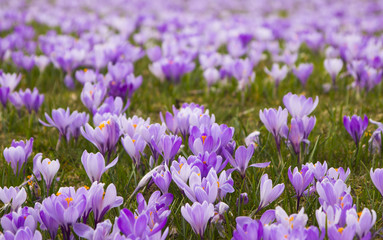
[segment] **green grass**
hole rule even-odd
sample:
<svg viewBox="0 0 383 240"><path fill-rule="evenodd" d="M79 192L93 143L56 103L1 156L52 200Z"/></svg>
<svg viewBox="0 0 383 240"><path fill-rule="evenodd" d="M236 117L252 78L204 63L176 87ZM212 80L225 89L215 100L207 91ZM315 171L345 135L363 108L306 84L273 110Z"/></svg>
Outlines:
<svg viewBox="0 0 383 240"><path fill-rule="evenodd" d="M383 212L382 205L382 197L373 185L369 175L369 168L382 167L382 155L373 155L368 152L368 137L363 137L358 157L360 164L356 165L350 164L355 156L355 145L343 126L342 119L343 115L364 114L377 121L383 121L383 102L382 89L380 85L370 92L362 92L358 97L355 90L346 88L352 81L351 76L338 80L339 90L323 93L322 84L331 82L323 67L324 58L303 48L299 56L298 62L314 62L314 71L308 81L307 88L303 90L297 79L290 73L275 92L273 84L264 73L263 68L272 65L270 61L261 62L254 70L257 75L254 83L242 92L237 91L235 81L230 81L226 84L217 84L208 89L202 78L202 71L198 68L190 74L184 77L179 85L175 85L157 80L148 70L149 59L144 58L135 63L135 74L143 76L143 84L134 95L130 107L126 113L129 118L134 115L151 119L151 123L160 122L159 112L171 111L172 104L178 107L185 102L193 102L204 105L216 118L217 123L235 127L234 138L237 142L237 146L244 144L244 138L253 131L261 130L261 144L255 151L251 163L271 161L271 166L263 170L252 168L248 169L245 184L237 172L232 174L235 184L235 192L227 195L225 202L231 207L223 226L226 231L226 238L231 238L237 216L250 215L259 205L259 184L262 174L267 173L274 184L285 183L286 188L284 192L275 202L256 214L257 220L266 209L272 209L279 205L289 214L296 212L296 202L294 190L287 177L288 166L296 166L296 157L282 144L282 152L284 163L278 166L278 157L273 138L267 131L259 119L259 110L265 108L275 108L281 105L284 94L291 92L309 97L319 96L319 105L313 113L317 119L316 126L310 136L310 154L304 157L303 162L327 161L329 167L348 167L352 170L347 183L352 189L351 194L359 212L365 207L376 210L378 218L374 230L380 229L383 225L381 218ZM81 86L77 85L74 91L67 90L63 83L64 73L50 66L41 74L34 68L31 73L23 72L23 77L19 88L23 89L37 87L41 93L45 94L45 100L39 113L30 115L23 109L19 114L11 104L0 112L0 151L11 144L12 139L20 140L34 137L33 157L36 153L42 152L44 158L59 159L61 166L58 174L60 181L54 184L53 193L61 186L74 186L78 187L91 184L82 166L80 159L83 151L96 152L96 148L81 136L78 142L62 142L57 152L55 148L59 134L55 129L42 126L38 121L39 117L45 121L44 112L51 113L51 109L68 107L72 110L87 111L80 100ZM126 207L133 211L136 207L135 197L127 201L143 175L133 167L132 161L119 142L115 156L120 156L117 165L103 175L102 181L107 184L114 183L120 196L124 197L125 201L121 208ZM182 195L177 186L172 182L170 191L175 197L171 207L172 212L168 220L169 237L173 239L197 239L188 223L183 220L180 211L181 206L190 201ZM14 186L22 183L23 179L16 179L1 154L0 161L2 180L1 186ZM315 211L319 206L316 196L302 199L301 204L309 218L309 224L316 224ZM212 223L204 233L209 239L221 238L216 227ZM241 192L248 192L249 203L237 209L236 200ZM17 72L16 68L8 63L2 63L0 67L6 72ZM157 188L153 185L143 192L146 200ZM119 213L118 209L114 209L105 217L113 220ZM30 157L27 168L27 175L32 173L32 161ZM28 198L28 205L32 206L39 199ZM370 124L368 131L373 132L376 126ZM192 153L186 147L185 158ZM144 165L148 167L148 157L143 159ZM150 156L148 147L145 152Z"/></svg>

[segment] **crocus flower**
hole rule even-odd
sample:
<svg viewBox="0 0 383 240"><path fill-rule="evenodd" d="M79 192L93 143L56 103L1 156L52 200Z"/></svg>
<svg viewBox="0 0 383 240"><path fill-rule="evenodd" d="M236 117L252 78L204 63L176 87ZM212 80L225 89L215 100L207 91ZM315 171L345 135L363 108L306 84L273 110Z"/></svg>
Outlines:
<svg viewBox="0 0 383 240"><path fill-rule="evenodd" d="M5 148L3 152L5 160L10 164L13 170L15 175L18 175L31 154L33 145L33 138L29 139L31 140L25 142L24 144L24 141L17 141L13 140L10 148Z"/></svg>
<svg viewBox="0 0 383 240"><path fill-rule="evenodd" d="M24 188L19 189L18 187L9 187L11 188L6 187L2 188L0 186L0 199L3 203L5 205L11 204L11 208L14 212L15 211L26 201L27 194Z"/></svg>
<svg viewBox="0 0 383 240"><path fill-rule="evenodd" d="M321 181L325 176L327 172L328 166L326 161L323 162L323 165L322 163L318 161L318 162L314 164L312 163L308 163L306 164L312 171L316 180L319 181Z"/></svg>
<svg viewBox="0 0 383 240"><path fill-rule="evenodd" d="M16 211L10 212L9 214L5 214L1 219L1 225L3 229L4 234L17 234L18 230L26 228L28 228L33 232L36 230L38 217L36 212L35 209L28 207L23 207L25 208L20 208Z"/></svg>
<svg viewBox="0 0 383 240"><path fill-rule="evenodd" d="M143 214L139 216L134 216L134 215L130 210L125 208L125 209L121 210L119 218L117 220L117 225L121 232L127 237L131 239L141 239L145 237L148 218L145 214Z"/></svg>
<svg viewBox="0 0 383 240"><path fill-rule="evenodd" d="M121 142L125 150L131 158L136 166L138 167L141 163L140 158L141 160L141 155L143 152L146 146L146 142L145 141L140 135L135 135L132 139L129 135L125 135L125 136L121 138Z"/></svg>
<svg viewBox="0 0 383 240"><path fill-rule="evenodd" d="M373 210L369 211L371 210L364 208L362 212L357 213L355 209L353 208L352 208L347 211L346 221L348 226L355 226L356 234L358 235L359 239L369 239L371 238L371 234L370 230L374 225L376 221L376 212Z"/></svg>
<svg viewBox="0 0 383 240"><path fill-rule="evenodd" d="M334 225L328 228L328 236L330 240L350 240L354 239L356 228L355 226L339 227L338 227Z"/></svg>
<svg viewBox="0 0 383 240"><path fill-rule="evenodd" d="M203 75L204 79L206 80L207 84L209 87L220 80L220 76L219 71L215 68L208 68L204 70Z"/></svg>
<svg viewBox="0 0 383 240"><path fill-rule="evenodd" d="M265 174L261 177L260 192L260 203L258 209L258 211L264 207L268 205L275 200L281 195L284 190L285 186L283 183L279 184L274 187L272 187L272 180L269 179L267 174Z"/></svg>
<svg viewBox="0 0 383 240"><path fill-rule="evenodd" d="M247 58L245 59L239 59L235 60L232 66L232 75L237 79L238 83L238 89L242 90L247 86L253 82L255 78L255 74L253 70L253 63Z"/></svg>
<svg viewBox="0 0 383 240"><path fill-rule="evenodd" d="M341 70L343 66L343 63L341 59L325 59L324 63L324 67L331 77L333 85L335 86L336 78L339 73Z"/></svg>
<svg viewBox="0 0 383 240"><path fill-rule="evenodd" d="M45 126L50 127L55 127L59 132L59 139L58 143L60 142L62 137L65 137L65 140L69 141L70 137L70 126L75 118L76 114L72 114L78 112L76 111L75 111L71 114L69 108L65 110L61 108L57 109L53 109L52 112L52 119L46 112L45 115L46 119L48 123L45 122L40 119L39 120L40 123Z"/></svg>
<svg viewBox="0 0 383 240"><path fill-rule="evenodd" d="M95 223L97 226L97 223L101 222L106 213L111 209L120 206L123 202L123 198L117 195L116 187L113 183L109 185L104 192L104 184L102 183L93 182L93 183L88 192L88 200L91 204L91 208L93 212Z"/></svg>
<svg viewBox="0 0 383 240"><path fill-rule="evenodd" d="M9 87L0 87L0 101L2 104L5 109L8 100L10 91Z"/></svg>
<svg viewBox="0 0 383 240"><path fill-rule="evenodd" d="M309 77L311 74L313 70L313 64L309 63L300 63L298 67L293 69L293 72L295 76L296 76L303 86L305 86Z"/></svg>
<svg viewBox="0 0 383 240"><path fill-rule="evenodd" d="M86 126L81 128L81 134L89 141L95 145L98 149L104 156L108 151L108 164L109 162L111 153L115 150L116 145L119 140L120 136L120 130L119 126L117 122L114 118L109 119L109 120L101 122L97 127L93 128L86 122Z"/></svg>
<svg viewBox="0 0 383 240"><path fill-rule="evenodd" d="M6 73L2 73L0 76L0 85L3 87L8 87L10 92L13 92L19 83L21 79L22 75L20 74L12 73L14 74Z"/></svg>
<svg viewBox="0 0 383 240"><path fill-rule="evenodd" d="M95 229L94 229L87 225L83 223L76 223L73 225L73 229L76 234L80 237L88 240L99 239L113 239L116 234L115 231L110 232L113 226L109 219L106 220L97 224Z"/></svg>
<svg viewBox="0 0 383 240"><path fill-rule="evenodd" d="M285 65L282 67L280 67L277 63L273 63L271 70L265 67L264 70L273 80L274 81L277 88L278 88L280 82L285 79L286 75L287 77L288 69L286 65Z"/></svg>
<svg viewBox="0 0 383 240"><path fill-rule="evenodd" d="M296 166L293 171L292 173L291 171L291 167L289 167L288 172L288 177L296 192L297 200L297 210L299 210L299 201L305 190L312 181L314 176L311 170L307 166L303 166L301 171L300 172Z"/></svg>
<svg viewBox="0 0 383 240"><path fill-rule="evenodd" d="M56 195L53 194L49 197L44 199L40 211L40 215L43 222L45 226L53 227L58 225L53 225L49 222L51 218L61 227L64 239L66 240L70 239L70 233L71 231L70 226L74 224L82 215L85 209L87 203L87 199L85 193L86 192L85 188L81 188L76 191L73 187L68 188L60 188ZM54 229L50 229L50 232L55 233Z"/></svg>
<svg viewBox="0 0 383 240"><path fill-rule="evenodd" d="M368 126L369 120L366 115L362 118L356 115L353 115L351 118L347 116L344 116L343 120L344 126L345 127L347 131L353 139L355 143L357 148L358 148L360 140Z"/></svg>
<svg viewBox="0 0 383 240"><path fill-rule="evenodd" d="M117 163L118 159L118 157L117 157L110 163L106 166L105 165L105 161L104 156L100 153L99 152L95 154L93 153L89 153L85 150L82 155L81 160L81 161L88 176L91 182L100 181L101 179L102 174L107 170L112 167Z"/></svg>
<svg viewBox="0 0 383 240"><path fill-rule="evenodd" d="M210 218L213 217L214 213L214 205L205 201L206 202L200 203L196 202L191 206L187 203L186 205L181 207L181 211L182 215L185 219L191 226L193 229L193 231L201 237L203 237L207 224Z"/></svg>
<svg viewBox="0 0 383 240"><path fill-rule="evenodd" d="M242 216L236 218L236 224L237 222L236 229L233 233L233 239L238 240L244 240L249 239L254 240L258 240L262 239L263 235L263 224L259 221L256 220L249 217L242 217Z"/></svg>
<svg viewBox="0 0 383 240"><path fill-rule="evenodd" d="M169 165L169 162L173 160L176 154L177 154L182 143L182 138L174 135L172 136L166 135L162 135L159 142L157 144L153 138L151 141L151 145L154 146L154 149L161 154L166 164Z"/></svg>
<svg viewBox="0 0 383 240"><path fill-rule="evenodd" d="M79 112L75 111L71 114L73 118L73 119L72 123L69 126L70 135L77 141L80 134L81 127L82 127L87 123L88 123L89 118L89 114L88 114L84 112Z"/></svg>
<svg viewBox="0 0 383 240"><path fill-rule="evenodd" d="M152 178L154 182L161 191L163 194L167 193L172 179L171 173L168 171L162 171L160 172L154 172L152 176Z"/></svg>
<svg viewBox="0 0 383 240"><path fill-rule="evenodd" d="M47 158L46 157L43 161L41 155L36 159L37 160L33 163L36 164L36 168L40 173L43 177L45 181L47 189L47 196L49 196L49 191L53 180L60 167L60 164L58 160L51 160Z"/></svg>
<svg viewBox="0 0 383 240"><path fill-rule="evenodd" d="M315 100L314 102L312 98L307 98L303 95L299 96L290 92L283 97L283 102L289 112L293 118L301 118L305 116L309 115L314 111L318 104L318 95Z"/></svg>
<svg viewBox="0 0 383 240"><path fill-rule="evenodd" d="M19 110L24 105L30 114L33 111L38 112L38 111L44 100L44 95L39 93L37 89L38 88L34 88L32 92L30 89L26 89L25 91L19 90L19 92L15 92L9 95L9 99L12 104Z"/></svg>
<svg viewBox="0 0 383 240"><path fill-rule="evenodd" d="M254 145L255 150L258 147L259 143L259 137L260 133L259 131L255 131L251 133L244 139L244 140L247 147L251 146L249 145Z"/></svg>
<svg viewBox="0 0 383 240"><path fill-rule="evenodd" d="M326 223L328 228L339 223L341 216L342 211L341 207L336 205L334 206L329 205L324 211L322 206L318 209L315 211L316 217L319 227L321 231L325 231L326 227Z"/></svg>
<svg viewBox="0 0 383 240"><path fill-rule="evenodd" d="M370 176L373 183L377 189L378 189L382 196L383 196L383 169L379 168L374 170L374 172L372 168L371 168L370 172Z"/></svg>
<svg viewBox="0 0 383 240"><path fill-rule="evenodd" d="M316 189L319 196L319 202L320 202L322 206L324 202L328 205L334 206L335 205L339 205L342 200L342 198L340 198L346 194L349 194L350 190L344 182L340 179L339 179L333 184L326 178L321 182L317 182L316 185Z"/></svg>
<svg viewBox="0 0 383 240"><path fill-rule="evenodd" d="M164 76L166 80L167 80L174 83L179 83L183 75L187 73L192 71L195 67L195 63L194 62L190 62L184 59L176 58L174 59L165 59L161 61L161 69Z"/></svg>
<svg viewBox="0 0 383 240"><path fill-rule="evenodd" d="M238 148L235 153L235 157L233 160L233 158L230 154L226 154L226 156L229 160L230 163L234 168L228 171L237 171L241 174L242 178L244 178L246 174L246 170L250 161L252 156L253 156L254 149L253 145L250 145L247 149L243 146L238 147ZM264 168L268 166L271 162L266 162L264 163L258 163L250 165L250 167Z"/></svg>
<svg viewBox="0 0 383 240"><path fill-rule="evenodd" d="M99 83L94 85L89 82L85 83L85 84L81 93L81 100L86 107L88 108L91 113L95 113L96 109L99 107L103 100L106 94L106 90L104 86L103 86Z"/></svg>
<svg viewBox="0 0 383 240"><path fill-rule="evenodd" d="M283 109L279 106L278 110L272 108L268 109L260 110L259 114L261 120L265 126L268 131L273 135L275 140L278 152L280 153L280 140L282 132L282 127L286 125L287 123L288 112L287 109Z"/></svg>
<svg viewBox="0 0 383 240"><path fill-rule="evenodd" d="M18 229L16 233L14 235L13 233L8 231L4 232L4 236L3 234L4 239L9 240L18 240L20 239L25 240L41 240L42 238L42 236L40 232L36 230L37 231L33 231L28 227L24 227L26 228L22 228Z"/></svg>

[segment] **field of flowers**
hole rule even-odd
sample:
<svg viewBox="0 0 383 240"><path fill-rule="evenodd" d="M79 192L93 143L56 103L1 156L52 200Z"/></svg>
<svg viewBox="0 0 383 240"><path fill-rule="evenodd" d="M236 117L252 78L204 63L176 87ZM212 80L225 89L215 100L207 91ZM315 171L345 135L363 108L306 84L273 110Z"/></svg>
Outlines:
<svg viewBox="0 0 383 240"><path fill-rule="evenodd" d="M383 142L383 89L381 84L383 72L383 0L222 0L218 1L196 0L0 0L0 233L0 239L10 240L31 239L210 239L383 239Z"/></svg>

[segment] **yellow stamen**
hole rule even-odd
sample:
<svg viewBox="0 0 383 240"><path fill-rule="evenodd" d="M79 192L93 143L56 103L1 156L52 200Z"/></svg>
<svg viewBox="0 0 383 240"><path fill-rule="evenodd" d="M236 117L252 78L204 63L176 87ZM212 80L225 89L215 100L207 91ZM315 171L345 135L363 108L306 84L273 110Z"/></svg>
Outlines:
<svg viewBox="0 0 383 240"><path fill-rule="evenodd" d="M206 161L203 161L203 164L206 164Z"/></svg>
<svg viewBox="0 0 383 240"><path fill-rule="evenodd" d="M335 171L338 172L338 168L336 168Z"/></svg>
<svg viewBox="0 0 383 240"><path fill-rule="evenodd" d="M136 128L137 126L137 124L133 124L133 127Z"/></svg>
<svg viewBox="0 0 383 240"><path fill-rule="evenodd" d="M69 208L70 201L71 203L73 200L73 198L71 197L67 197L69 198L65 198L66 203L67 202Z"/></svg>
<svg viewBox="0 0 383 240"><path fill-rule="evenodd" d="M63 193L58 192L57 191L56 196L59 196Z"/></svg>
<svg viewBox="0 0 383 240"><path fill-rule="evenodd" d="M98 126L99 128L101 130L105 127L105 123L102 123Z"/></svg>
<svg viewBox="0 0 383 240"><path fill-rule="evenodd" d="M203 143L204 145L205 141L205 140L207 136L201 136Z"/></svg>
<svg viewBox="0 0 383 240"><path fill-rule="evenodd" d="M342 227L338 229L338 231L341 235L342 233L344 229L344 227L343 229Z"/></svg>
<svg viewBox="0 0 383 240"><path fill-rule="evenodd" d="M84 72L87 72L89 70L86 68L85 67Z"/></svg>
<svg viewBox="0 0 383 240"><path fill-rule="evenodd" d="M220 186L220 185L219 181L217 181L218 189Z"/></svg>
<svg viewBox="0 0 383 240"><path fill-rule="evenodd" d="M51 161L49 161L48 164L49 166L51 163Z"/></svg>
<svg viewBox="0 0 383 240"><path fill-rule="evenodd" d="M89 187L85 185L84 184L84 188L87 190L89 190Z"/></svg>
<svg viewBox="0 0 383 240"><path fill-rule="evenodd" d="M134 144L136 140L134 139L132 139L132 141Z"/></svg>

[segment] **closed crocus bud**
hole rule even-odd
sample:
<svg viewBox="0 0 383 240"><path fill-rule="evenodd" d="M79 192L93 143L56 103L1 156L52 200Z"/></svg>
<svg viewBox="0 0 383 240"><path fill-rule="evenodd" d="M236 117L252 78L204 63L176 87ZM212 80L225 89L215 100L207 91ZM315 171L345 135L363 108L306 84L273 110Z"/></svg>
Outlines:
<svg viewBox="0 0 383 240"><path fill-rule="evenodd" d="M358 145L360 140L363 135L364 131L367 129L369 122L369 120L367 116L365 114L364 118L360 117L356 115L353 115L351 118L347 116L344 116L343 120L344 126L347 131L353 139L358 149Z"/></svg>
<svg viewBox="0 0 383 240"><path fill-rule="evenodd" d="M207 224L210 219L210 218L214 216L214 205L205 201L202 204L198 202L193 203L192 207L187 203L186 205L181 207L181 211L182 215L185 219L191 226L194 232L200 236L201 237L203 237L204 232L206 228Z"/></svg>
<svg viewBox="0 0 383 240"><path fill-rule="evenodd" d="M20 173L20 171L23 165L26 160L26 155L24 149L20 146L15 147L5 148L3 153L4 155L5 160L10 164L13 170L15 175Z"/></svg>
<svg viewBox="0 0 383 240"><path fill-rule="evenodd" d="M47 189L47 196L49 196L49 190L53 180L60 167L60 164L58 160L51 160L47 158L42 161L41 162L42 157L40 155L40 157L36 159L36 167L45 181Z"/></svg>
<svg viewBox="0 0 383 240"><path fill-rule="evenodd" d="M383 196L383 169L379 168L374 170L374 172L372 168L371 168L370 172L370 176L374 185L378 189L382 196Z"/></svg>
<svg viewBox="0 0 383 240"><path fill-rule="evenodd" d="M89 153L85 150L82 155L81 160L81 161L88 176L91 182L100 181L101 179L102 174L107 170L112 167L117 163L118 159L118 157L114 159L111 163L106 166L105 165L105 160L102 154L98 152L99 153L93 154L95 153Z"/></svg>
<svg viewBox="0 0 383 240"><path fill-rule="evenodd" d="M4 203L2 204L6 205L11 203L11 208L14 212L15 211L25 202L27 196L26 192L24 188L21 188L21 191L18 187L14 187L6 188L8 187L1 188L0 186L0 200Z"/></svg>
<svg viewBox="0 0 383 240"><path fill-rule="evenodd" d="M247 193L241 193L239 197L239 199L238 197L236 203L237 205L241 204L245 205L248 204L249 201Z"/></svg>
<svg viewBox="0 0 383 240"><path fill-rule="evenodd" d="M154 182L161 191L163 194L167 193L172 179L171 174L169 171L161 171L159 172L154 172L152 176L152 178Z"/></svg>

